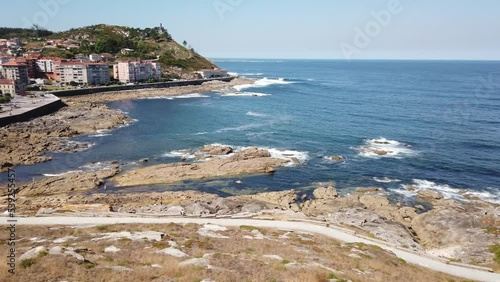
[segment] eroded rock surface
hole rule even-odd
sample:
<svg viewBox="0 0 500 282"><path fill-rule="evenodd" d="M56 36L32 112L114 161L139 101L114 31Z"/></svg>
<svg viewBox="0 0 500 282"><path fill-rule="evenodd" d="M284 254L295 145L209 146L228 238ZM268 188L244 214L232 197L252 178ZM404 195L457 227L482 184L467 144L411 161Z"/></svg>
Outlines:
<svg viewBox="0 0 500 282"><path fill-rule="evenodd" d="M131 171L123 175L120 175L114 178L115 183L120 187L175 183L185 180L195 180L219 177L226 177L247 174L270 173L274 172L276 168L288 162L287 160L272 158L270 154L267 150L261 150L257 148L250 148L237 153L229 158L214 158L202 163L180 163L152 166Z"/></svg>

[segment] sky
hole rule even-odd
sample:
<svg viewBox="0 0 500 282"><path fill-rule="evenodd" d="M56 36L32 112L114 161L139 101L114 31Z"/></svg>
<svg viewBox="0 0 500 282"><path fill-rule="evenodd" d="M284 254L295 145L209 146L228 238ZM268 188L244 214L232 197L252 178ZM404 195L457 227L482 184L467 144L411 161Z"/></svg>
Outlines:
<svg viewBox="0 0 500 282"><path fill-rule="evenodd" d="M291 58L314 59L359 59L500 60L500 1L496 0L292 0L154 0L147 1L59 0L25 0L21 1L6 1L0 5L0 10L9 11L0 15L0 26L17 27L28 27L35 23L54 31L102 23L143 28L157 26L162 23L178 42L186 41L202 55L212 58Z"/></svg>

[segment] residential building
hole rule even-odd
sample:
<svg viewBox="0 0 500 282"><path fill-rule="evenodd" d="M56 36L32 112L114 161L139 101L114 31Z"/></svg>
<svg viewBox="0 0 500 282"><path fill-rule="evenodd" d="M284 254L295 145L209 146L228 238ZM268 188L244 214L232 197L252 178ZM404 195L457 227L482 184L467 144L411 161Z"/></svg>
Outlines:
<svg viewBox="0 0 500 282"><path fill-rule="evenodd" d="M101 55L97 54L93 53L95 54L90 54L89 56L89 60L92 62L100 62L102 59Z"/></svg>
<svg viewBox="0 0 500 282"><path fill-rule="evenodd" d="M25 87L29 84L28 71L28 67L26 63L17 62L17 61L12 60L8 62L1 65L1 69L0 71L3 77L7 79L13 80L16 85L19 84L20 86L19 92L15 93L24 93Z"/></svg>
<svg viewBox="0 0 500 282"><path fill-rule="evenodd" d="M6 44L8 48L9 47L13 48L15 47L19 47L21 46L21 42L19 38L12 38L8 40Z"/></svg>
<svg viewBox="0 0 500 282"><path fill-rule="evenodd" d="M25 56L22 58L17 59L17 61L21 63L26 64L27 68L28 76L28 78L39 78L40 76L39 65L38 67L37 60L38 56Z"/></svg>
<svg viewBox="0 0 500 282"><path fill-rule="evenodd" d="M37 62L40 72L45 73L53 73L54 71L54 61L51 59L39 59Z"/></svg>
<svg viewBox="0 0 500 282"><path fill-rule="evenodd" d="M131 83L148 80L152 78L161 79L161 68L160 63L149 61L144 62L142 61L129 61L127 62L121 62L113 66L113 70L114 78L124 83Z"/></svg>
<svg viewBox="0 0 500 282"><path fill-rule="evenodd" d="M228 75L228 74L227 70L215 69L204 69L206 70L202 70L194 72L194 73L199 75L200 78L205 79L216 78L227 77Z"/></svg>
<svg viewBox="0 0 500 282"><path fill-rule="evenodd" d="M3 94L8 94L12 95L16 94L20 94L24 93L24 86L20 82L19 80L15 81L10 79L0 79L0 92Z"/></svg>
<svg viewBox="0 0 500 282"><path fill-rule="evenodd" d="M108 53L102 53L101 55L100 53L101 59L101 61L104 62L113 62L114 60L114 56L112 54Z"/></svg>
<svg viewBox="0 0 500 282"><path fill-rule="evenodd" d="M8 40L6 39L0 39L0 47L6 47L7 45Z"/></svg>
<svg viewBox="0 0 500 282"><path fill-rule="evenodd" d="M110 82L110 71L109 67L105 64L101 63L89 63L91 64L86 64L87 66L87 71L88 81L87 83L91 85L95 85L106 84L104 83Z"/></svg>
<svg viewBox="0 0 500 282"><path fill-rule="evenodd" d="M110 81L109 68L106 64L98 63L65 62L61 62L57 64L57 72L56 79L63 83L77 82L75 83L82 84L97 85L106 83Z"/></svg>

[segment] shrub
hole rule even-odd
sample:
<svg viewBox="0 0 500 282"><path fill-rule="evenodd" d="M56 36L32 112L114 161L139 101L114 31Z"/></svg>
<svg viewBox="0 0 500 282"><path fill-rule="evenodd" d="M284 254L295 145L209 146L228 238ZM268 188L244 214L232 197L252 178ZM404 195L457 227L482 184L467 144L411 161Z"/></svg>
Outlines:
<svg viewBox="0 0 500 282"><path fill-rule="evenodd" d="M489 247L489 251L494 254L494 261L498 263L500 263L500 244L496 244Z"/></svg>
<svg viewBox="0 0 500 282"><path fill-rule="evenodd" d="M19 266L24 269L25 269L32 266L34 264L34 260L32 259L25 259L21 261L20 260Z"/></svg>

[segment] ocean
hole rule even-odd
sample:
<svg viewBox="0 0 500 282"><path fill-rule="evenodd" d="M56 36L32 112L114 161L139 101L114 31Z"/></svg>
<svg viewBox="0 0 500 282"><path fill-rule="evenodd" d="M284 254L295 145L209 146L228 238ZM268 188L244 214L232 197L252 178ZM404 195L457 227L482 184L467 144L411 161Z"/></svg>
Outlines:
<svg viewBox="0 0 500 282"><path fill-rule="evenodd" d="M117 160L125 165L125 170L140 166L138 159L149 158L151 164L178 162L182 158L190 159L190 151L207 144L227 144L239 149L252 146L270 149L273 156L284 158L297 157L303 164L284 167L274 174L240 177L241 185L233 179L221 179L132 188L126 191L159 191L193 189L227 195L294 189L308 191L324 182L334 181L340 193L348 193L357 187L380 187L399 200L409 200L419 190L432 190L442 192L445 197L466 200L464 193L492 202L500 203L500 62L456 61L352 61L330 60L256 60L218 59L213 62L241 76L258 79L255 84L239 86L222 92L196 93L183 97L157 97L148 99L113 102L107 105L128 113L137 122L113 131L75 138L75 142L89 142L93 144L90 149L75 153L52 153L54 160L48 163L18 167L18 176L23 179L106 166L108 161ZM331 161L330 156L344 156L342 161ZM408 191L409 184L415 191Z"/></svg>

